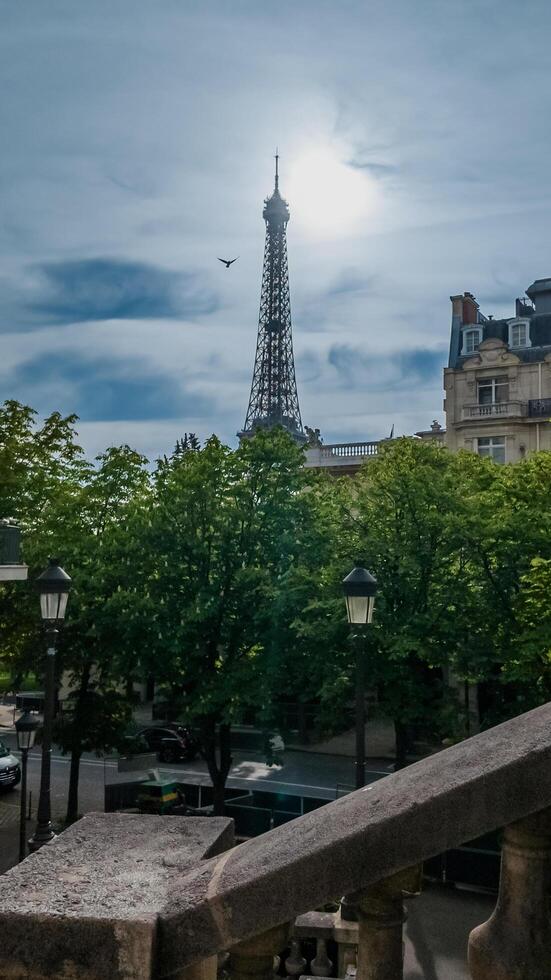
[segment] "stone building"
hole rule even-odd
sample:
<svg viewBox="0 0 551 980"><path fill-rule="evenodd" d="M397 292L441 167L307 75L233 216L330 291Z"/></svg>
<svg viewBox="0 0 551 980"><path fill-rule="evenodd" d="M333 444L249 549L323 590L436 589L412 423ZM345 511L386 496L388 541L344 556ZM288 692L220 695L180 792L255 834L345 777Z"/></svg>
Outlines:
<svg viewBox="0 0 551 980"><path fill-rule="evenodd" d="M514 462L539 449L551 449L551 278L536 280L526 291L528 298L516 299L515 315L505 319L495 319L482 313L474 296L469 292L451 297L452 319L449 365L444 374L446 425L446 444L453 452L463 448L491 458L498 462Z"/></svg>

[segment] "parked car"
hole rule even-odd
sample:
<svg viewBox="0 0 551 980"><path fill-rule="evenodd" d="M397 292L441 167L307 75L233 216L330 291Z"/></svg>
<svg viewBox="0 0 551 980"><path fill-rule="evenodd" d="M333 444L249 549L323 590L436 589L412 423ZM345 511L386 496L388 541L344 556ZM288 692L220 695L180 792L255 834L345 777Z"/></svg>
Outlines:
<svg viewBox="0 0 551 980"><path fill-rule="evenodd" d="M195 759L199 751L199 744L189 729L175 723L164 726L153 726L142 730L138 733L139 737L144 739L149 749L158 753L159 760L167 763L184 760L189 761Z"/></svg>
<svg viewBox="0 0 551 980"><path fill-rule="evenodd" d="M21 777L21 773L19 761L16 756L12 754L9 748L0 741L0 789L13 789L20 781Z"/></svg>

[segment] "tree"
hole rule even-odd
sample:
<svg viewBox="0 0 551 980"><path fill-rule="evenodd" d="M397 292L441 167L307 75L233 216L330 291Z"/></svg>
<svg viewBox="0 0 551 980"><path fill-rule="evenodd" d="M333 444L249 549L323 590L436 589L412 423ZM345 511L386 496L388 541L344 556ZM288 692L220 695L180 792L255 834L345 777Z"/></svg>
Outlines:
<svg viewBox="0 0 551 980"><path fill-rule="evenodd" d="M301 492L305 479L302 452L283 430L272 430L243 441L236 452L226 448L213 435L201 449L191 446L159 465L155 479L155 503L150 512L150 525L145 544L149 562L147 587L149 608L154 611L154 643L150 646L151 670L179 696L187 719L197 725L214 790L215 813L223 813L224 787L231 765L230 737L232 724L240 721L247 707L262 709L273 699L272 650L270 640L273 601L281 582L296 560L301 518L305 515Z"/></svg>
<svg viewBox="0 0 551 980"><path fill-rule="evenodd" d="M455 458L436 445L400 438L383 447L379 456L364 467L356 481L343 488L343 521L348 536L350 553L363 558L363 563L377 575L378 591L375 621L368 634L368 675L378 691L381 709L393 719L396 736L396 763L399 767L405 763L409 726L421 726L433 734L441 727L440 713L447 708L443 670L449 662L456 641L455 626L457 610L457 572L460 548L450 517L458 505Z"/></svg>
<svg viewBox="0 0 551 980"><path fill-rule="evenodd" d="M549 600L551 585L551 562L550 558L536 557L531 560L529 570L521 577L520 587L515 606L516 620L518 624L518 630L508 658L503 666L503 677L505 682L514 684L516 688L520 689L522 698L526 705L525 710L551 700L551 605Z"/></svg>
<svg viewBox="0 0 551 980"><path fill-rule="evenodd" d="M533 705L538 697L529 661L537 633L526 627L530 596L535 600L539 559L551 559L551 505L549 499L549 488L551 477L551 453L540 452L517 464L498 466L466 452L458 457L458 478L461 483L461 509L456 516L463 538L463 584L465 642L455 661L456 671L478 684L480 718L483 726L490 726Z"/></svg>
<svg viewBox="0 0 551 980"><path fill-rule="evenodd" d="M54 739L61 749L63 754L70 754L70 772L66 820L69 824L78 818L78 794L80 764L83 752L95 752L98 756L125 746L125 735L132 720L132 707L125 693L113 688L96 689L93 685L91 668L87 665L80 671L80 686L72 692L64 705L62 714L57 718L54 730Z"/></svg>
<svg viewBox="0 0 551 980"><path fill-rule="evenodd" d="M29 565L29 584L5 583L0 590L0 629L2 662L12 673L14 687L27 671L36 670L36 640L38 621L37 599L30 586L42 567L49 550L49 542L55 529L57 511L78 495L91 470L76 440L75 415L64 417L55 411L39 424L36 411L11 399L0 406L0 515L14 517L20 522L23 533L23 557Z"/></svg>
<svg viewBox="0 0 551 980"><path fill-rule="evenodd" d="M71 760L67 822L75 820L78 813L78 783L82 753L87 750L102 751L113 744L116 717L122 722L126 716L122 710L121 689L129 695L133 680L140 672L143 633L136 628L135 607L136 582L132 580L132 543L125 532L128 513L144 506L148 497L149 481L144 458L127 446L111 448L97 458L97 467L89 471L87 479L70 499L63 499L54 506L55 524L49 543L63 555L63 562L73 579L66 623L62 633L59 651L59 670L64 673L73 692L69 727L64 730L64 747L70 738ZM103 720L98 707L104 698Z"/></svg>

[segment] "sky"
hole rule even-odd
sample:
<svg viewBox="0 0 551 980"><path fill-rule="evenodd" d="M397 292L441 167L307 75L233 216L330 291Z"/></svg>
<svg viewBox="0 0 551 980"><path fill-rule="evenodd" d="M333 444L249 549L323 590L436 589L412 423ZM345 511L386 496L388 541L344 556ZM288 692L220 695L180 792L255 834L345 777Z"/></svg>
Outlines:
<svg viewBox="0 0 551 980"><path fill-rule="evenodd" d="M280 147L280 190L290 205L288 243L295 364L303 423L319 428L326 443L376 439L427 428L442 416L442 370L448 354L452 294L470 290L486 313L512 317L515 299L536 278L551 275L551 127L551 4L536 0L231 0L0 0L0 399L17 398L44 414L77 412L80 441L90 455L126 442L152 459L170 450L186 430L206 439L213 431L232 446L244 422L254 362L264 239L263 200L273 189L274 147ZM228 270L216 259L240 257Z"/></svg>

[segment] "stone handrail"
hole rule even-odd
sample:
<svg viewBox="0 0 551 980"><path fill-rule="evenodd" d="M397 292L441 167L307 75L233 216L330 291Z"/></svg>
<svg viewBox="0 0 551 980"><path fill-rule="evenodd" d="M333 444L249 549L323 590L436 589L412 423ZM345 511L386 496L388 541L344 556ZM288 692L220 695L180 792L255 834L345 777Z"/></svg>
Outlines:
<svg viewBox="0 0 551 980"><path fill-rule="evenodd" d="M360 895L360 944L375 931L371 924L381 908L398 909L403 891L415 892L418 875L405 869L494 829L511 824L551 806L551 703L441 752L229 851L225 820L101 815L99 836L92 833L95 818L87 818L0 879L0 977L5 978L73 977L85 980L133 980L191 976L190 965L212 961L215 953L234 948L234 977L242 976L247 957L264 962L262 977L270 973L270 956L284 945L287 925L298 915L349 893ZM395 958L401 949L401 919L383 912L393 932ZM179 822L191 829L193 854L178 847ZM388 970L360 969L359 977L399 977L397 961ZM30 960L19 973L15 964L25 951L37 966L33 973ZM101 945L101 957L91 958L90 945L94 940ZM117 834L126 833L128 856ZM534 978L540 974L523 972L510 975ZM158 837L156 847L151 844L153 828ZM543 874L541 895L549 882ZM503 976L478 972L472 976Z"/></svg>

